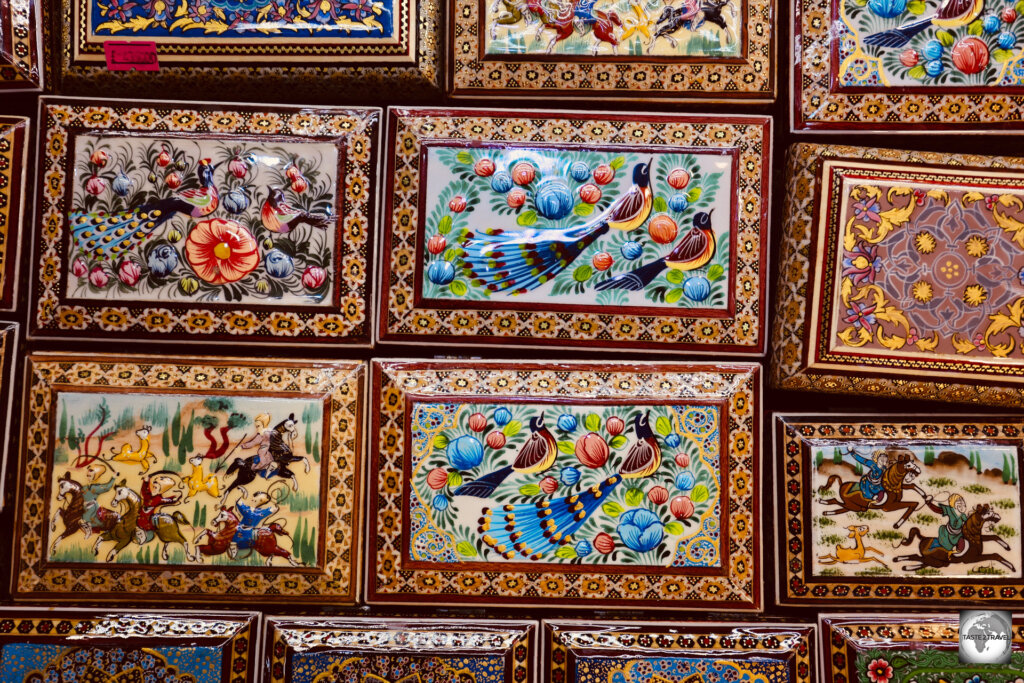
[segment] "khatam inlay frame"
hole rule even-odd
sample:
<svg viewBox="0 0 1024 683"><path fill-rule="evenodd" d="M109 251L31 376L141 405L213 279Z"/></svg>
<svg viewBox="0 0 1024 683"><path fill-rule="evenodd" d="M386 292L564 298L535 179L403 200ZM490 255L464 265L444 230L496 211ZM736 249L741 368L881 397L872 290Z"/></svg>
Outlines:
<svg viewBox="0 0 1024 683"><path fill-rule="evenodd" d="M10 435L12 429L12 418L15 393L14 389L15 379L18 375L16 366L19 324L0 321L0 396L6 401L7 407L5 411L0 412L0 434ZM9 435L0 447L0 487L4 486L8 460L13 458L13 452L10 445L13 440ZM7 496L0 496L0 511L3 507Z"/></svg>
<svg viewBox="0 0 1024 683"><path fill-rule="evenodd" d="M369 463L369 517L377 520L368 537L367 601L373 604L395 603L408 604L435 603L542 605L557 604L660 609L723 609L758 611L762 609L759 539L759 469L760 382L758 365L652 365L639 374L629 363L572 363L540 365L535 363L435 362L375 361L373 368L373 394L380 407L370 425L380 453ZM636 570L604 563L593 565L554 560L543 562L473 560L459 571L450 564L409 560L412 524L409 505L412 428L410 422L415 407L443 399L450 402L515 401L512 397L556 404L577 401L588 404L628 404L642 406L666 401L717 406L722 413L719 457L722 467L723 500L720 524L723 552L717 567L692 568L654 564ZM634 521L639 519L640 502L633 502Z"/></svg>
<svg viewBox="0 0 1024 683"><path fill-rule="evenodd" d="M956 444L998 444L1014 451L1014 473L1024 445L1024 423L1012 417L952 418L930 421L913 416L776 415L774 438L779 483L776 490L779 602L785 605L834 605L841 602L859 606L880 606L893 599L908 600L923 607L946 604L951 600L990 607L1011 607L1019 602L1024 583L1020 577L977 574L966 576L851 575L848 571L831 578L823 573L814 574L816 547L812 537L815 525L811 498L824 498L811 484L813 461L811 441L827 444L829 460L838 444L901 448L933 445L935 450L956 448ZM932 534L929 526L909 515L898 535L912 534L912 527L922 526L924 537ZM1013 529L1013 500L1005 500L1010 509L998 508L1003 523ZM843 548L851 545L841 524L836 522L837 534L843 537ZM979 494L966 494L969 509L978 502ZM1019 572L1022 557L1011 555L1007 557ZM907 501L919 502L918 494L904 489ZM918 545L908 544L904 552L916 554ZM921 485L931 488L924 478L938 475L923 473ZM998 547L990 541L985 547L999 553ZM881 516L874 506L864 512ZM923 504L916 512L930 513ZM873 538L864 535L863 546ZM873 543L893 543L887 538ZM830 570L839 565L828 561ZM832 486L827 495L836 495ZM909 481L916 482L916 473Z"/></svg>
<svg viewBox="0 0 1024 683"><path fill-rule="evenodd" d="M986 168L1003 175L1014 175L1024 168L1024 159L972 155L952 155L871 148L798 144L787 150L787 198L776 300L777 315L773 335L771 380L779 388L874 395L885 394L902 397L1015 406L1024 404L1018 363L1000 362L997 352L986 362L958 356L930 358L923 353L904 358L894 352L851 354L836 359L811 350L821 346L819 327L832 324L821 315L818 302L830 299L836 266L833 259L826 263L823 254L835 249L822 244L826 217L835 215L835 208L828 203L822 175L827 164L831 169L846 162L867 165L885 174L888 167L897 165L927 172L939 168L952 174L962 167L983 175ZM930 381L919 379L922 369L936 377ZM826 295L822 298L815 286L820 280Z"/></svg>
<svg viewBox="0 0 1024 683"><path fill-rule="evenodd" d="M152 103L138 108L128 101L97 102L70 98L41 98L40 106L39 160L35 242L36 283L32 298L34 305L30 337L76 337L98 328L105 335L137 340L140 335L156 335L186 341L198 334L211 341L279 343L301 339L312 342L368 345L371 319L367 287L372 250L371 228L375 214L376 156L380 110L372 108L346 109L228 106L197 103ZM120 306L69 300L65 291L71 238L69 215L76 174L70 172L77 136L88 134L130 138L145 133L174 138L207 134L213 139L230 134L243 142L284 140L325 142L338 148L339 168L334 198L337 210L328 218L335 221L330 306L322 307L255 305L240 309L229 302L200 307L170 302L136 301Z"/></svg>
<svg viewBox="0 0 1024 683"><path fill-rule="evenodd" d="M395 660L406 666L425 659L430 662L456 666L474 656L501 657L504 663L502 680L508 683L529 683L536 680L535 670L538 647L536 622L495 620L468 622L464 620L422 620L359 618L317 619L293 617L273 617L268 619L264 639L266 668L264 672L269 683L287 683L294 680L293 657L298 654L334 654L346 657L341 667L356 662L370 663L380 659L380 666L389 668ZM462 680L475 680L472 675L462 678L463 669L452 671L446 668L444 674ZM382 679L373 673L359 680L377 681ZM396 680L416 680L410 676L403 675Z"/></svg>
<svg viewBox="0 0 1024 683"><path fill-rule="evenodd" d="M42 26L44 22L41 5L37 0L11 0L0 4L0 92L37 91L42 89L44 82L43 36Z"/></svg>
<svg viewBox="0 0 1024 683"><path fill-rule="evenodd" d="M711 101L742 100L748 102L774 101L776 91L775 62L776 54L775 9L773 0L744 0L738 13L742 27L741 57L651 57L647 55L557 56L538 54L485 56L485 9L489 3L485 0L450 0L446 5L449 9L447 90L450 95L463 98L506 97L538 99L553 96L627 100L662 99L669 101Z"/></svg>
<svg viewBox="0 0 1024 683"><path fill-rule="evenodd" d="M0 117L0 310L12 310L16 304L18 285L19 254L24 223L23 214L25 206L25 188L28 171L28 158L30 123L28 119L20 117Z"/></svg>
<svg viewBox="0 0 1024 683"><path fill-rule="evenodd" d="M676 657L708 658L718 660L734 656L738 659L757 657L785 662L791 683L808 683L816 677L816 626L809 624L786 624L729 622L717 623L653 622L546 621L542 622L545 651L542 665L543 679L552 683L571 683L577 680L576 668L582 657L621 657L627 661L646 656L666 659Z"/></svg>
<svg viewBox="0 0 1024 683"><path fill-rule="evenodd" d="M17 600L50 601L92 600L119 601L126 599L154 602L194 595L212 602L233 602L246 593L270 601L353 604L358 594L360 563L361 478L364 365L345 361L302 362L132 356L75 356L41 353L26 357L24 407L17 501L19 540L13 553L12 592ZM56 437L56 399L61 391L154 394L311 397L323 402L323 447L317 565L302 567L278 566L253 569L185 563L170 567L156 559L148 564L55 563L46 559L51 539L51 454Z"/></svg>
<svg viewBox="0 0 1024 683"><path fill-rule="evenodd" d="M68 609L10 607L0 609L0 647L6 642L23 642L53 645L65 644L86 647L92 642L104 650L120 650L123 660L124 650L144 650L161 646L179 646L185 648L210 645L217 646L222 652L222 683L250 683L256 680L256 669L259 665L260 629L261 616L257 613L225 612L221 613L168 611L154 613L137 610L103 610L102 614L92 611Z"/></svg>
<svg viewBox="0 0 1024 683"><path fill-rule="evenodd" d="M819 616L823 683L843 683L870 679L859 666L882 659L881 672L890 674L887 679L903 682L907 679L893 671L896 658L902 659L900 669L912 664L911 655L926 655L930 660L923 663L929 672L941 673L943 680L971 680L979 673L986 681L1009 682L1019 679L1021 651L1024 647L1024 621L1019 614L1012 615L1012 633L1013 660L1009 665L961 663L958 652L960 615L945 613L924 613L913 615L887 613L851 614L826 613Z"/></svg>
<svg viewBox="0 0 1024 683"><path fill-rule="evenodd" d="M758 354L765 348L765 316L771 144L771 121L768 117L611 115L537 111L390 109L384 196L393 197L389 210L382 205L378 339L383 342L418 343L512 344L542 346L590 346L596 343L605 348L744 354ZM426 237L425 159L430 145L438 142L471 148L494 145L533 145L537 142L616 146L688 151L713 149L738 155L733 178L735 216L730 229L732 286L729 313L686 311L671 316L649 308L638 318L634 312L601 312L599 307L584 308L572 303L542 305L513 302L501 309L470 301L443 308L421 299L420 280L424 277L419 256L425 252Z"/></svg>

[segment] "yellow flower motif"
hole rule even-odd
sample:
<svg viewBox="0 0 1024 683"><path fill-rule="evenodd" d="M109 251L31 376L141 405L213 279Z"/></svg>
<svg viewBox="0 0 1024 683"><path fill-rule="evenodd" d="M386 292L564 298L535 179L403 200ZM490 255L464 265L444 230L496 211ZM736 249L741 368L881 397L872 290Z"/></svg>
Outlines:
<svg viewBox="0 0 1024 683"><path fill-rule="evenodd" d="M973 284L965 288L963 296L964 302L971 306L978 306L984 302L987 298L987 290L979 284Z"/></svg>
<svg viewBox="0 0 1024 683"><path fill-rule="evenodd" d="M928 281L919 281L912 286L912 294L916 300L922 303L926 303L933 298L933 287Z"/></svg>
<svg viewBox="0 0 1024 683"><path fill-rule="evenodd" d="M633 35L637 33L641 34L650 40L651 36L650 28L653 22L643 7L638 4L631 4L631 9L633 16L626 15L623 21L624 28L619 42L624 42Z"/></svg>
<svg viewBox="0 0 1024 683"><path fill-rule="evenodd" d="M916 235L914 239L915 247L921 254L929 254L933 252L937 244L934 236L930 233L926 231L922 231Z"/></svg>
<svg viewBox="0 0 1024 683"><path fill-rule="evenodd" d="M989 250L989 245L986 239L978 235L973 235L966 241L966 250L969 255L976 258L979 258L986 255Z"/></svg>

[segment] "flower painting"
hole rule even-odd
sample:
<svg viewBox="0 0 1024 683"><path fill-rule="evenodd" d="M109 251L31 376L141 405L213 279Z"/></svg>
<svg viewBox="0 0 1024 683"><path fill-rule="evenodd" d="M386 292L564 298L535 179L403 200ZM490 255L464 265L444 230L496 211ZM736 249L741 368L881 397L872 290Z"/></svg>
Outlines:
<svg viewBox="0 0 1024 683"><path fill-rule="evenodd" d="M418 562L476 564L503 563L610 565L638 565L681 568L722 567L724 548L721 543L722 487L720 409L707 405L550 405L510 402L499 404L418 403L413 410L413 455L409 499L411 529L410 560Z"/></svg>

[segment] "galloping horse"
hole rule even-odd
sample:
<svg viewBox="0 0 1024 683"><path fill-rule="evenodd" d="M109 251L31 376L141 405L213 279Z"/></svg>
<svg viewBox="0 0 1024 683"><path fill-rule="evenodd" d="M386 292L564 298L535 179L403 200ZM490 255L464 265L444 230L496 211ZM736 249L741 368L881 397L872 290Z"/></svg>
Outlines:
<svg viewBox="0 0 1024 683"><path fill-rule="evenodd" d="M100 543L107 541L116 541L115 546L109 551L105 562L111 562L132 540L141 545L146 539L145 532L137 526L141 502L140 495L127 487L123 480L117 487L113 502L121 505L120 519L112 528L101 535L94 547L94 553L98 556ZM152 516L151 520L156 538L163 543L161 556L166 562L169 558L168 547L172 542L182 544L187 559L192 562L196 561L196 557L191 551L188 543L179 528L179 524L188 524L187 520L181 512L177 510L170 514L157 513Z"/></svg>
<svg viewBox="0 0 1024 683"><path fill-rule="evenodd" d="M994 541L1005 550L1010 550L1010 546L997 535L983 535L984 526L993 525L1000 520L1000 516L987 503L975 507L964 523L962 533L967 545L966 549L959 554L953 554L946 550L938 543L937 538L923 536L917 527L912 527L907 537L899 546L908 546L916 539L920 540L917 554L904 555L895 557L893 561L911 561L917 564L902 567L903 571L915 571L925 567L944 568L952 564L970 564L987 561L995 561L1014 572L1014 565L996 553L982 553L984 541Z"/></svg>
<svg viewBox="0 0 1024 683"><path fill-rule="evenodd" d="M283 557L294 567L302 566L302 563L296 561L289 552L277 544L276 535L288 536L287 532L278 524L274 523L252 529L251 542L239 530L239 517L229 508L222 506L219 513L213 520L214 529L204 529L195 539L196 544L207 535L210 541L197 547L202 554L210 556L219 555L227 552L233 560L237 549L254 550L261 556L267 558L265 565L271 567L273 557Z"/></svg>
<svg viewBox="0 0 1024 683"><path fill-rule="evenodd" d="M50 547L50 553L53 554L61 541L79 531L85 531L86 527L83 521L85 510L83 488L78 482L71 478L70 473L65 473L58 481L57 498L63 499L64 505L56 510L51 521L50 530L56 532L58 517L63 523L63 532L55 538ZM118 520L118 514L106 508L99 508L96 516L101 522L100 526L92 525L90 532L105 532L112 528Z"/></svg>
<svg viewBox="0 0 1024 683"><path fill-rule="evenodd" d="M921 472L920 467L913 462L914 456L909 450L895 449L890 452L888 465L882 479L885 495L881 501L866 498L859 489L853 490L857 482L843 482L841 476L833 474L829 477L823 489L830 489L835 482L840 482L839 498L819 499L819 503L826 505L840 505L839 509L824 511L824 515L831 516L849 512L862 512L872 508L887 511L904 510L903 516L895 523L893 528L899 528L922 503L903 500L903 491L908 490L921 491L912 482Z"/></svg>

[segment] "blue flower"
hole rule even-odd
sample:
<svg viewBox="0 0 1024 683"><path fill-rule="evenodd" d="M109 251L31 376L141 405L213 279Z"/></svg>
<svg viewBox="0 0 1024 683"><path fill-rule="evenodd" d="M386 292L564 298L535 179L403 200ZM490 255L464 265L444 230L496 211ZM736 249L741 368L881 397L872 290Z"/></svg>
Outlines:
<svg viewBox="0 0 1024 683"><path fill-rule="evenodd" d="M222 201L225 208L230 214L238 214L244 211L248 207L250 200L244 188L240 187L226 193L223 197Z"/></svg>
<svg viewBox="0 0 1024 683"><path fill-rule="evenodd" d="M111 186L116 195L123 198L128 195L134 183L134 181L125 174L122 169L115 178Z"/></svg>
<svg viewBox="0 0 1024 683"><path fill-rule="evenodd" d="M908 0L869 0L868 5L871 12L880 17L885 18L891 18L901 15L906 9L908 4Z"/></svg>
<svg viewBox="0 0 1024 683"><path fill-rule="evenodd" d="M590 542L584 539L579 541L575 544L574 548L576 552L577 556L582 557L589 555L592 551L592 546Z"/></svg>
<svg viewBox="0 0 1024 683"><path fill-rule="evenodd" d="M286 278L294 272L294 265L292 257L278 249L271 249L265 256L264 261L266 270L268 275L275 278Z"/></svg>
<svg viewBox="0 0 1024 683"><path fill-rule="evenodd" d="M695 479L692 473L685 471L687 472L682 472L676 476L675 481L676 487L683 491L688 491L695 487Z"/></svg>
<svg viewBox="0 0 1024 683"><path fill-rule="evenodd" d="M989 15L984 18L982 25L982 27L986 33L994 33L1000 29L1000 18L994 15Z"/></svg>
<svg viewBox="0 0 1024 683"><path fill-rule="evenodd" d="M572 193L564 180L556 178L543 181L536 190L534 201L537 211L541 216L553 220L557 220L563 218L572 212L575 201Z"/></svg>
<svg viewBox="0 0 1024 683"><path fill-rule="evenodd" d="M453 264L447 261L435 261L428 267L427 274L428 279L434 284L443 286L452 282L455 277L455 269Z"/></svg>
<svg viewBox="0 0 1024 683"><path fill-rule="evenodd" d="M1016 40L1015 34L1008 32L1004 32L999 35L998 42L1000 47L1008 50L1014 47Z"/></svg>
<svg viewBox="0 0 1024 683"><path fill-rule="evenodd" d="M561 414L557 420L557 427L561 430L569 432L574 431L577 427L577 420L572 414Z"/></svg>
<svg viewBox="0 0 1024 683"><path fill-rule="evenodd" d="M671 448L675 448L679 446L681 442L679 435L675 433L671 433L665 437L665 444Z"/></svg>
<svg viewBox="0 0 1024 683"><path fill-rule="evenodd" d="M167 244L160 244L151 251L147 263L152 274L157 277L165 277L174 271L178 264L179 258L176 250L171 246Z"/></svg>
<svg viewBox="0 0 1024 683"><path fill-rule="evenodd" d="M932 77L936 77L942 73L944 69L943 63L940 59L937 59L926 62L925 67L926 74Z"/></svg>
<svg viewBox="0 0 1024 683"><path fill-rule="evenodd" d="M507 408L501 407L495 410L493 414L493 419L498 426L505 426L512 418L512 413Z"/></svg>
<svg viewBox="0 0 1024 683"><path fill-rule="evenodd" d="M617 528L618 535L624 544L629 548L637 552L647 552L658 546L664 537L664 527L657 515L645 508L636 508L629 510L621 515Z"/></svg>
<svg viewBox="0 0 1024 683"><path fill-rule="evenodd" d="M938 60L943 55L944 49L943 45L937 40L933 39L926 43L921 50L921 53L925 60Z"/></svg>
<svg viewBox="0 0 1024 683"><path fill-rule="evenodd" d="M482 462L484 453L483 445L480 440L473 436L465 435L455 439L446 446L446 453L450 464L458 470L468 470L477 467Z"/></svg>
<svg viewBox="0 0 1024 683"><path fill-rule="evenodd" d="M449 501L447 497L442 494L437 494L433 499L431 504L433 508L437 510L442 511L446 509L449 505Z"/></svg>
<svg viewBox="0 0 1024 683"><path fill-rule="evenodd" d="M585 162L577 161L572 164L569 171L570 176L575 180L579 182L585 181L590 175L590 168Z"/></svg>
<svg viewBox="0 0 1024 683"><path fill-rule="evenodd" d="M561 483L567 486L573 485L579 481L581 477L580 469L571 466L563 467L560 473L560 479Z"/></svg>
<svg viewBox="0 0 1024 683"><path fill-rule="evenodd" d="M623 257L628 260L634 260L640 257L643 251L643 247L641 243L634 241L630 241L622 244L620 250Z"/></svg>
<svg viewBox="0 0 1024 683"><path fill-rule="evenodd" d="M669 200L669 207L672 211L679 212L685 211L689 204L689 200L685 194L680 193L672 196Z"/></svg>
<svg viewBox="0 0 1024 683"><path fill-rule="evenodd" d="M490 185L493 191L504 194L508 192L513 187L513 181L510 174L505 171L499 171L492 176Z"/></svg>
<svg viewBox="0 0 1024 683"><path fill-rule="evenodd" d="M711 289L711 283L705 276L692 276L685 281L683 287L684 294L691 300L695 302L702 302L710 295Z"/></svg>

